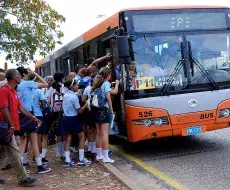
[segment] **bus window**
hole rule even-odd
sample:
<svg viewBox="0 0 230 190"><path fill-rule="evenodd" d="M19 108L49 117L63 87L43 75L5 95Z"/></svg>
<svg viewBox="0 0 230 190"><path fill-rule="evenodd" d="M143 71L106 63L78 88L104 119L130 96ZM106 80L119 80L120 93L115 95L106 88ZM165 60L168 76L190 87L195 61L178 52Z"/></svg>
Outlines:
<svg viewBox="0 0 230 190"><path fill-rule="evenodd" d="M213 34L203 34L187 35L187 40L190 42L191 46L191 53L193 58L201 64L203 68L207 71L214 80L215 82L219 82L230 81L230 46L229 33L215 33ZM192 84L200 84L209 83L208 79L206 77L202 77L202 73L201 75L200 70L195 64L194 67L194 76L192 76Z"/></svg>

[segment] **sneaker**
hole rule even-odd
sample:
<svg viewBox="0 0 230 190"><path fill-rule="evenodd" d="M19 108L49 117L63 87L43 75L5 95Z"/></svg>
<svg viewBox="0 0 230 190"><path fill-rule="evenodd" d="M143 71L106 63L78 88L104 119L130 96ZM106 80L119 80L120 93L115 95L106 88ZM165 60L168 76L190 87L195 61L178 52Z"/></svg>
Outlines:
<svg viewBox="0 0 230 190"><path fill-rule="evenodd" d="M19 185L22 186L27 186L32 184L36 182L36 179L34 178L29 177L29 178L26 179L26 180L19 182Z"/></svg>
<svg viewBox="0 0 230 190"><path fill-rule="evenodd" d="M111 150L109 150L108 154L109 158L112 154L114 152Z"/></svg>
<svg viewBox="0 0 230 190"><path fill-rule="evenodd" d="M89 159L84 158L78 162L77 165L81 166L82 165L91 165L92 163L92 161L87 160Z"/></svg>
<svg viewBox="0 0 230 190"><path fill-rule="evenodd" d="M43 164L47 163L45 164L49 163L48 159L47 161L46 158L42 158L42 162Z"/></svg>
<svg viewBox="0 0 230 190"><path fill-rule="evenodd" d="M10 164L8 164L0 170L4 171L12 168L12 165Z"/></svg>
<svg viewBox="0 0 230 190"><path fill-rule="evenodd" d="M103 159L103 156L96 156L96 160L99 161Z"/></svg>
<svg viewBox="0 0 230 190"><path fill-rule="evenodd" d="M103 163L114 163L114 160L113 160L109 158L104 158L102 159Z"/></svg>
<svg viewBox="0 0 230 190"><path fill-rule="evenodd" d="M42 163L43 166L46 167L47 167L47 164L46 163Z"/></svg>
<svg viewBox="0 0 230 190"><path fill-rule="evenodd" d="M24 163L23 166L27 168L31 167L32 166L28 163Z"/></svg>
<svg viewBox="0 0 230 190"><path fill-rule="evenodd" d="M51 171L51 168L45 168L42 164L41 166L37 166L38 168L38 172L36 173L41 174L47 173Z"/></svg>
<svg viewBox="0 0 230 190"><path fill-rule="evenodd" d="M0 180L0 184L5 184L5 180L1 179Z"/></svg>
<svg viewBox="0 0 230 190"><path fill-rule="evenodd" d="M67 167L74 167L75 165L75 163L73 162L66 162L64 166Z"/></svg>

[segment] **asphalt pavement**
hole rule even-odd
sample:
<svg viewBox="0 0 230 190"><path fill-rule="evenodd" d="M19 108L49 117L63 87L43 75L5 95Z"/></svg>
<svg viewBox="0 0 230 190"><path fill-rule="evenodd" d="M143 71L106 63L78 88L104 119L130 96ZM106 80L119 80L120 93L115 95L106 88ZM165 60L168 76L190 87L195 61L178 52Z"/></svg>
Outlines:
<svg viewBox="0 0 230 190"><path fill-rule="evenodd" d="M182 137L173 137L161 139L154 139L146 141L142 141L137 143L129 143L120 139L116 141L115 146L124 152L140 160L147 165L165 174L185 187L194 190L230 190L230 128L205 133L201 135ZM136 182L143 185L143 189L170 189L172 187L165 185L160 185L159 181L157 181L157 176L151 176L146 170L146 172L140 168L134 168L132 163L128 162L117 153L115 156L117 160L113 165L130 177L135 179ZM133 166L129 171L128 163ZM157 187L153 188L153 187L157 185Z"/></svg>

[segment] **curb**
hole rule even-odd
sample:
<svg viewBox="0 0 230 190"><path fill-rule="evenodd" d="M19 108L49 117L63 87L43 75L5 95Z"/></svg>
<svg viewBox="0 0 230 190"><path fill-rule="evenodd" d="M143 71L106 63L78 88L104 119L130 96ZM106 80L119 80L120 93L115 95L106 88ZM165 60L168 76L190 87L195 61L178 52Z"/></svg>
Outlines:
<svg viewBox="0 0 230 190"><path fill-rule="evenodd" d="M117 178L129 188L132 190L142 190L144 189L139 186L128 177L124 174L111 164L107 163L108 164L99 163L109 171Z"/></svg>

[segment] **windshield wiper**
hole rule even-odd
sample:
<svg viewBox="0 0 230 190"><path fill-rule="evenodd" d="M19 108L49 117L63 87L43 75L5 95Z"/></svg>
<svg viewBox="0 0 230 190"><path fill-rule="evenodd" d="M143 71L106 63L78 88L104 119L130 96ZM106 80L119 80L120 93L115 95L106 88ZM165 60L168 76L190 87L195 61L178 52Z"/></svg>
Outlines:
<svg viewBox="0 0 230 190"><path fill-rule="evenodd" d="M153 53L153 54L158 66L159 66L159 61L157 56L155 55L156 53L153 46L149 40L147 39L145 35L144 34L144 39L145 41L150 47Z"/></svg>
<svg viewBox="0 0 230 190"><path fill-rule="evenodd" d="M164 95L167 91L169 87L173 83L174 79L178 74L182 67L184 68L184 73L186 78L187 76L187 71L186 67L184 63L185 62L183 50L183 44L181 41L180 47L181 51L182 59L178 61L178 62L170 75L169 79L168 79L166 84L164 84L163 88L161 90L161 94Z"/></svg>
<svg viewBox="0 0 230 190"><path fill-rule="evenodd" d="M192 76L194 76L194 64L196 65L202 75L204 75L210 82L213 87L213 90L218 90L219 88L218 84L215 81L209 74L202 65L199 61L194 58L193 59L191 47L191 43L192 42L188 41L188 54L191 65L190 65L192 72ZM188 85L190 85L189 83Z"/></svg>

